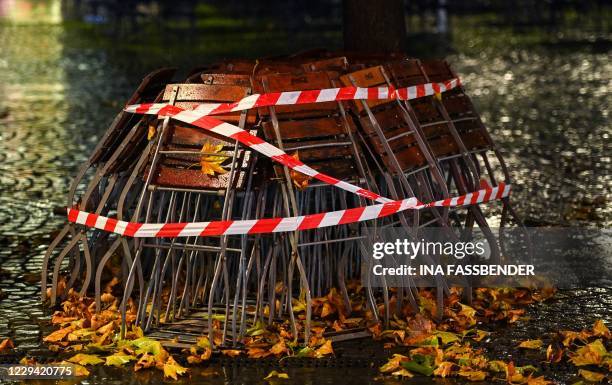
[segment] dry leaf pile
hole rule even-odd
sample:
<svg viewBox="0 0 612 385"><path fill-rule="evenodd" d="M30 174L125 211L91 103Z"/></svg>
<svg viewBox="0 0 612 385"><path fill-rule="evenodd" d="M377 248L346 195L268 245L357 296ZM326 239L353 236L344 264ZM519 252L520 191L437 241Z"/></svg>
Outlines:
<svg viewBox="0 0 612 385"><path fill-rule="evenodd" d="M375 339L383 342L386 348L406 349L404 354L395 354L379 369L383 375L407 377L415 376L458 377L471 381L501 380L513 384L544 385L552 383L539 374L534 366L517 366L512 362L490 360L473 344L491 336L489 332L478 329L477 325L499 322L513 323L523 317L525 305L546 300L554 294L554 290L502 289L483 288L475 289L471 306L462 302L462 290L453 288L445 300L442 321L434 321L437 311L434 290L420 289L418 298L419 308L417 313L407 305L392 319L388 328L374 321L374 317L365 307L364 291L358 282L349 282L348 287L348 300L333 288L326 296L312 299L313 318L309 343L305 345L299 343L303 338L306 305L303 295L292 300L292 307L297 323L297 330L293 330L288 321L268 323L260 321L247 330L240 349L222 347L222 318L213 318L214 341L202 336L188 349L182 351L189 365L203 364L216 353L232 357L243 355L255 359L266 358L301 357L320 358L335 354L330 340L325 338L324 333L367 326ZM44 339L52 350L77 353L66 360L79 366L83 375L89 365L132 366L135 371L152 368L163 371L165 377L176 379L187 372L159 342L144 336L141 329L132 326L135 316L135 306L131 302L127 312L128 331L124 340L119 339L120 316L117 300L111 293L114 280L107 288L102 298L104 309L95 314L93 299L79 297L71 290L61 309L54 314L51 322L59 328ZM542 361L555 363L566 360L579 367L581 376L590 381L602 380L611 368L612 358L604 346L610 338L610 332L602 321L598 321L591 330L559 332L556 342L547 346L540 340L522 341L517 347L542 352ZM397 298L391 290L390 305L394 310ZM377 310L382 317L384 310L382 306ZM266 307L263 314L269 315L270 309Z"/></svg>

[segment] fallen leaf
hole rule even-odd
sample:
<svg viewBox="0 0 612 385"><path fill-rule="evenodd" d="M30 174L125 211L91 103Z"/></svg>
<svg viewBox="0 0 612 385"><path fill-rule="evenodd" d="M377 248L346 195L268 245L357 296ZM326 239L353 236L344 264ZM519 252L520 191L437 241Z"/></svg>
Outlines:
<svg viewBox="0 0 612 385"><path fill-rule="evenodd" d="M542 340L538 339L533 339L535 340L528 340L521 342L518 346L519 348L530 349L534 349L536 350L541 348L543 344Z"/></svg>
<svg viewBox="0 0 612 385"><path fill-rule="evenodd" d="M163 366L164 378L171 378L177 381L179 375L183 375L187 372L187 368L183 367L176 362L171 355L164 364Z"/></svg>
<svg viewBox="0 0 612 385"><path fill-rule="evenodd" d="M136 354L143 354L148 353L154 356L158 356L164 350L160 342L146 337L143 337L129 342L131 345L136 348Z"/></svg>
<svg viewBox="0 0 612 385"><path fill-rule="evenodd" d="M275 355L280 355L287 352L287 347L284 339L280 339L270 350L271 353Z"/></svg>
<svg viewBox="0 0 612 385"><path fill-rule="evenodd" d="M309 184L311 177L307 175L292 169L290 171L290 177L292 180L295 187L299 190L304 190ZM299 162L300 161L298 152L297 151L291 155L289 155Z"/></svg>
<svg viewBox="0 0 612 385"><path fill-rule="evenodd" d="M18 362L22 365L36 365L37 363L36 359L32 357L26 357L28 356L24 357Z"/></svg>
<svg viewBox="0 0 612 385"><path fill-rule="evenodd" d="M546 358L547 362L552 363L557 363L561 361L563 354L563 350L557 346L553 347L553 345L549 345L547 348L546 354Z"/></svg>
<svg viewBox="0 0 612 385"><path fill-rule="evenodd" d="M281 379L289 379L289 375L287 373L279 372L275 370L272 370L264 379L264 380L268 380L276 378Z"/></svg>
<svg viewBox="0 0 612 385"><path fill-rule="evenodd" d="M391 375L399 377L410 378L415 376L411 373L411 372L404 368L401 369L391 373Z"/></svg>
<svg viewBox="0 0 612 385"><path fill-rule="evenodd" d="M410 359L406 356L398 354L395 354L388 360L389 361L379 368L379 371L383 373L389 373L395 371L401 367L401 363L409 360Z"/></svg>
<svg viewBox="0 0 612 385"><path fill-rule="evenodd" d="M470 306L459 303L461 310L456 315L460 317L458 321L462 324L466 322L467 326L472 326L476 324L477 320L475 319L476 311L475 309Z"/></svg>
<svg viewBox="0 0 612 385"><path fill-rule="evenodd" d="M230 357L234 357L239 356L242 352L243 351L232 349L224 349L226 350L221 350L221 352L222 354Z"/></svg>
<svg viewBox="0 0 612 385"><path fill-rule="evenodd" d="M605 375L602 373L595 372L582 369L579 369L578 374L585 379L592 382L600 382L604 379Z"/></svg>
<svg viewBox="0 0 612 385"><path fill-rule="evenodd" d="M477 341L481 341L492 333L485 331L477 329L475 331L476 335L472 337L473 340Z"/></svg>
<svg viewBox="0 0 612 385"><path fill-rule="evenodd" d="M120 353L116 353L114 354L106 357L105 360L105 365L108 366L113 366L120 367L133 360L136 360L136 357L132 355L128 355Z"/></svg>
<svg viewBox="0 0 612 385"><path fill-rule="evenodd" d="M570 360L574 365L579 366L590 365L592 364L597 365L601 364L604 358L608 354L605 347L600 339L595 341L584 346L580 348L575 352L571 354Z"/></svg>
<svg viewBox="0 0 612 385"><path fill-rule="evenodd" d="M72 357L67 360L69 362L74 363L85 366L90 365L96 365L106 362L96 355L87 354L79 353Z"/></svg>
<svg viewBox="0 0 612 385"><path fill-rule="evenodd" d="M273 354L268 350L260 348L248 348L247 353L247 355L251 358L263 358Z"/></svg>
<svg viewBox="0 0 612 385"><path fill-rule="evenodd" d="M143 354L138 360L135 365L134 367L134 371L139 371L139 370L148 368L156 366L156 360L154 356L150 354Z"/></svg>
<svg viewBox="0 0 612 385"><path fill-rule="evenodd" d="M1 353L9 349L13 349L15 347L11 339L8 338L0 342L0 353Z"/></svg>
<svg viewBox="0 0 612 385"><path fill-rule="evenodd" d="M467 367L461 367L461 368L457 374L462 377L466 378L470 381L483 381L486 377L487 374L483 371L477 370L472 370L471 368Z"/></svg>
<svg viewBox="0 0 612 385"><path fill-rule="evenodd" d="M460 339L458 335L454 333L441 331L436 331L435 335L440 338L441 343L444 345L457 341L461 340Z"/></svg>
<svg viewBox="0 0 612 385"><path fill-rule="evenodd" d="M434 375L437 376L444 378L450 376L453 368L456 364L452 362L444 361L446 362L441 362L433 372Z"/></svg>
<svg viewBox="0 0 612 385"><path fill-rule="evenodd" d="M156 128L154 125L150 124L148 127L147 136L147 140L151 141L150 140L154 137L156 132Z"/></svg>
<svg viewBox="0 0 612 385"><path fill-rule="evenodd" d="M210 340L205 336L200 336L202 337L198 337L196 341L196 346L200 348L206 349L207 348L211 348Z"/></svg>
<svg viewBox="0 0 612 385"><path fill-rule="evenodd" d="M328 355L333 354L332 341L330 340L326 340L326 342L316 349L314 353L315 358L320 358L326 355Z"/></svg>
<svg viewBox="0 0 612 385"><path fill-rule="evenodd" d="M71 363L67 361L62 361L58 364L70 365L72 366L74 370L73 375L77 377L84 377L89 376L90 372L83 366L75 363Z"/></svg>
<svg viewBox="0 0 612 385"><path fill-rule="evenodd" d="M507 364L505 362L498 360L488 361L488 369L493 372L506 372L507 368Z"/></svg>
<svg viewBox="0 0 612 385"><path fill-rule="evenodd" d="M108 293L103 293L100 298L102 303L110 303L114 301L115 299L115 298L112 294Z"/></svg>
<svg viewBox="0 0 612 385"><path fill-rule="evenodd" d="M335 310L331 304L327 302L326 301L323 305L323 306L320 317L324 318L331 314L335 313Z"/></svg>
<svg viewBox="0 0 612 385"><path fill-rule="evenodd" d="M202 173L209 175L222 174L227 173L227 170L220 165L228 158L225 156L217 156L213 154L225 154L222 152L223 146L222 144L215 145L208 141L206 141L203 146L201 150L203 154L200 159L200 164Z"/></svg>
<svg viewBox="0 0 612 385"><path fill-rule="evenodd" d="M596 336L605 337L603 338L609 339L611 338L611 334L609 329L606 326L603 321L604 320L598 320L594 323L593 330L593 335Z"/></svg>
<svg viewBox="0 0 612 385"><path fill-rule="evenodd" d="M63 316L57 313L53 315L51 322L53 324L62 324L71 322L77 320L77 317L73 316Z"/></svg>
<svg viewBox="0 0 612 385"><path fill-rule="evenodd" d="M64 328L57 330L53 332L43 339L44 342L58 342L63 340L66 336L72 332L75 328L75 327L71 325Z"/></svg>

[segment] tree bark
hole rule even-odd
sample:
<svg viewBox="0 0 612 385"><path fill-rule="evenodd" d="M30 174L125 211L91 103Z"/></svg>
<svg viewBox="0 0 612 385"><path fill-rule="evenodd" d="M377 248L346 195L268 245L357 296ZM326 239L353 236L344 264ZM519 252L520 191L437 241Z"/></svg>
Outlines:
<svg viewBox="0 0 612 385"><path fill-rule="evenodd" d="M343 20L344 46L347 51L354 51L374 53L384 53L404 51L406 47L406 30L403 0L343 0Z"/></svg>

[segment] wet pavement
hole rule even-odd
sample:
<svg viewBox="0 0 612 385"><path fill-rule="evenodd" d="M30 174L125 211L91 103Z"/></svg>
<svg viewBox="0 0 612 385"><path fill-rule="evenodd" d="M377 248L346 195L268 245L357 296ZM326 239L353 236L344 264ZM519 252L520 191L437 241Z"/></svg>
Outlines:
<svg viewBox="0 0 612 385"><path fill-rule="evenodd" d="M143 75L160 65L175 64L185 70L229 53L215 45L210 51L191 56L179 55L186 47L170 48L167 55L116 49L88 38L77 28L54 24L11 25L0 22L0 339L10 337L17 345L17 354L44 352L39 343L48 318L39 301L39 276L41 259L47 244L64 219L53 215L53 208L65 205L65 195L72 176ZM504 155L516 181L512 196L519 212L528 223L609 227L612 222L612 158L609 117L612 64L609 59L609 36L594 36L578 33L579 44L564 45L563 40L544 36L541 43L514 41L501 31L497 36L474 32L466 23L464 36L455 34L448 58L458 72ZM581 329L600 317L612 323L612 289L587 288L560 292L551 303L532 307L528 312L532 320L496 330L487 348L492 356L522 360L527 358L513 350L503 350L515 341L554 332L560 329ZM384 351L361 348L359 364L340 368L330 367L287 368L293 383L338 383L350 378L353 384L375 383L376 367L388 357ZM246 366L238 361L215 366L218 376L202 376L196 373L189 383L258 383L269 371L270 367ZM148 383L159 378L157 373L144 373L124 378L122 371L101 367L87 380L88 384ZM231 47L233 55L257 55L269 48L265 38L245 41L244 51ZM570 383L574 372L570 369L548 374L562 383Z"/></svg>

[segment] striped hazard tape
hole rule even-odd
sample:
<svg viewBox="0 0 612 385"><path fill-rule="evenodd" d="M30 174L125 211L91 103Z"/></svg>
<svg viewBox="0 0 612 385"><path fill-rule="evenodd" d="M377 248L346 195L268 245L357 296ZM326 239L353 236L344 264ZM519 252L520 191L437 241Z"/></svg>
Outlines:
<svg viewBox="0 0 612 385"><path fill-rule="evenodd" d="M362 87L346 87L312 90L290 91L250 95L236 102L228 103L209 103L199 104L196 109L202 116L228 113L261 107L294 105L351 100L409 100L441 93L460 86L461 82L457 77L444 82L422 84L408 87L398 88L387 86L366 88ZM163 103L150 103L148 104L137 104L126 107L126 112L139 113L150 113L163 115L167 111L173 110L170 105Z"/></svg>
<svg viewBox="0 0 612 385"><path fill-rule="evenodd" d="M319 228L365 221L384 217L411 209L421 209L427 207L457 207L487 202L504 198L509 195L511 186L501 183L495 187L489 187L457 197L441 200L426 204L421 203L415 198L411 198L384 203L330 212L293 217L219 221L182 223L139 223L122 221L107 217L70 208L67 211L69 221L75 223L125 236L140 238L144 237L171 238L191 236L213 236L286 232Z"/></svg>
<svg viewBox="0 0 612 385"><path fill-rule="evenodd" d="M495 187L486 186L480 190L457 197L423 204L415 198L393 200L357 186L317 171L271 144L241 128L210 116L260 107L303 104L347 100L373 100L386 99L409 100L441 93L461 85L459 79L452 79L446 82L424 84L397 89L392 87L378 87L370 88L352 87L299 91L294 91L251 95L234 103L208 103L200 104L189 110L165 103L136 104L125 107L126 112L168 117L237 141L287 167L328 184L370 199L380 204L323 213L294 217L183 223L140 223L123 221L71 208L66 209L70 222L130 237L159 237L170 238L190 236L211 236L285 232L311 229L365 221L384 217L410 209L420 209L428 207L458 207L502 199L509 195L511 186L501 183Z"/></svg>

